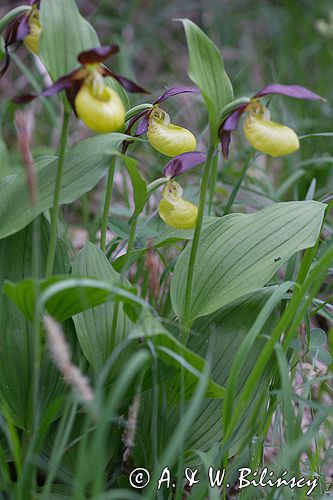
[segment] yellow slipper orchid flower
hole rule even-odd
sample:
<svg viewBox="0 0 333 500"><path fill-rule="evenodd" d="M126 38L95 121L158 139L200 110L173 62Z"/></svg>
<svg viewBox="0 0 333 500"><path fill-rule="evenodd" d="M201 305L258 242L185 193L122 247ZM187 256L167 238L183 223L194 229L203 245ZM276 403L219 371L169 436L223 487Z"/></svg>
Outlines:
<svg viewBox="0 0 333 500"><path fill-rule="evenodd" d="M195 227L196 223L198 210L196 206L190 202L182 198L183 190L179 184L175 181L171 180L166 185L163 191L163 198L160 202L159 207L159 214L162 220L168 225L177 229L191 229Z"/></svg>
<svg viewBox="0 0 333 500"><path fill-rule="evenodd" d="M194 151L196 147L196 140L194 135L187 129L170 123L170 117L165 111L157 107L155 107L149 116L148 122L149 122L147 133L148 140L152 147L161 153L167 156L173 157L186 152Z"/></svg>
<svg viewBox="0 0 333 500"><path fill-rule="evenodd" d="M268 109L259 102L260 98L272 95L282 95L298 99L326 101L321 96L302 86L298 85L288 85L273 83L266 86L258 92L251 98L242 98L234 101L235 106L229 106L229 111L224 115L223 120L219 128L219 135L224 158L228 158L231 134L238 127L240 119L244 113L249 113L244 125L244 132L248 141L256 150L274 157L288 155L298 150L300 146L297 134L290 128L284 125L271 121Z"/></svg>

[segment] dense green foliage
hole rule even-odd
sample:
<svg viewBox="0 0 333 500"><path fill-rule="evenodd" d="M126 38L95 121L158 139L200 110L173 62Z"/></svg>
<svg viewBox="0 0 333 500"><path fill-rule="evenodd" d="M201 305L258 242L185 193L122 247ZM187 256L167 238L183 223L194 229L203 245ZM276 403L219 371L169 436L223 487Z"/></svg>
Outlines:
<svg viewBox="0 0 333 500"><path fill-rule="evenodd" d="M263 2L260 11L256 1L191 3L180 8L176 2L121 2L115 7L105 1L41 0L40 15L42 30L38 56L9 48L11 66L1 80L0 127L0 492L3 499L174 499L263 498L304 498L315 479L311 498L324 498L332 489L332 349L333 177L331 163L333 93L329 71L333 55L333 37L329 31L329 2ZM113 42L120 44L120 54L107 66L137 80L153 95L128 94L119 81L108 76L103 82L119 94L126 114L124 128L109 134L92 134L74 114L71 93L40 97L23 107L11 101L15 94L40 93L42 89L78 68L78 53ZM196 86L196 92L178 95L158 105L167 108L173 123L180 123L196 134L197 150L207 153L205 161L180 174L185 198L198 207L194 227L167 227L158 215L158 205L171 181L162 175L169 158L155 151L143 135L137 138L127 126L139 111L150 113L155 99L165 91L165 86ZM301 139L299 152L274 159L250 148L240 128L233 133L229 159L223 158L218 131L231 112L271 81L307 86L326 100L311 101L272 95L261 99L276 122L292 127ZM308 485L294 489L250 486L236 492L241 467L257 471L267 467L277 479L286 469L288 477L304 478ZM10 4L0 20L0 33L6 42L6 27L18 15L30 15L26 7L9 15ZM226 469L223 485L211 487L208 468ZM135 489L133 472L140 467L150 472L150 482ZM199 483L187 485L184 468L198 469ZM164 467L169 467L171 479L156 489ZM101 75L82 62L81 72L88 67L99 86ZM2 64L6 56L2 42Z"/></svg>

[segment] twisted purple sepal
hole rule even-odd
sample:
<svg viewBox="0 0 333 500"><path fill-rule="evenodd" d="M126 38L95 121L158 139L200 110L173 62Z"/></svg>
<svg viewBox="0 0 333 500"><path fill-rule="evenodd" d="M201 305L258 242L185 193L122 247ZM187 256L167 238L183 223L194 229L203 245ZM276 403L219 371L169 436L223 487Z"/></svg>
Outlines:
<svg viewBox="0 0 333 500"><path fill-rule="evenodd" d="M196 166L205 162L206 158L206 153L200 152L187 152L179 155L170 160L166 165L163 170L164 176L168 178L173 178L178 176L184 173L190 169Z"/></svg>
<svg viewBox="0 0 333 500"><path fill-rule="evenodd" d="M59 79L53 84L45 89L39 94L27 94L13 97L11 100L17 104L24 104L29 102L38 97L48 97L56 94L64 90L68 90L72 87L75 80L79 80L80 69L78 69L69 74L64 76Z"/></svg>
<svg viewBox="0 0 333 500"><path fill-rule="evenodd" d="M300 99L317 100L325 101L325 99L319 95L304 87L299 85L286 85L273 83L266 86L253 96L253 98L257 98L269 95L275 94L287 96L294 98Z"/></svg>
<svg viewBox="0 0 333 500"><path fill-rule="evenodd" d="M200 93L200 90L196 87L178 86L174 86L176 87L172 87L164 92L159 98L155 100L154 105L158 104L168 99L173 96L185 93Z"/></svg>
<svg viewBox="0 0 333 500"><path fill-rule="evenodd" d="M16 21L18 21L16 35L16 42L21 41L27 36L28 36L30 32L29 19L29 15L25 14Z"/></svg>
<svg viewBox="0 0 333 500"><path fill-rule="evenodd" d="M298 99L317 100L325 101L325 99L319 95L304 87L299 85L286 85L275 83L273 83L266 86L254 95L251 99L258 99L258 98L270 95L282 95ZM219 129L219 133L222 150L224 158L228 158L229 148L231 137L231 132L237 129L241 116L245 111L248 104L243 104L231 112L229 116L224 120Z"/></svg>
<svg viewBox="0 0 333 500"><path fill-rule="evenodd" d="M109 76L117 80L125 89L127 91L131 93L139 93L150 94L150 92L145 89L137 84L133 81L116 73L105 66L101 66L100 73L104 76Z"/></svg>
<svg viewBox="0 0 333 500"><path fill-rule="evenodd" d="M4 38L5 54L4 61L0 70L0 78L5 74L9 66L10 62L10 55L8 49L10 46L22 40L30 33L29 20L29 14L25 13L20 16L12 21L7 27L5 31Z"/></svg>
<svg viewBox="0 0 333 500"><path fill-rule="evenodd" d="M149 110L148 113L144 114L143 118L140 121L137 128L136 133L135 135L138 136L145 134L148 130L149 124Z"/></svg>
<svg viewBox="0 0 333 500"><path fill-rule="evenodd" d="M229 154L229 148L231 140L231 132L237 129L240 119L246 108L249 104L245 104L235 109L224 121L221 125L219 129L219 134L222 151L224 159L227 159Z"/></svg>

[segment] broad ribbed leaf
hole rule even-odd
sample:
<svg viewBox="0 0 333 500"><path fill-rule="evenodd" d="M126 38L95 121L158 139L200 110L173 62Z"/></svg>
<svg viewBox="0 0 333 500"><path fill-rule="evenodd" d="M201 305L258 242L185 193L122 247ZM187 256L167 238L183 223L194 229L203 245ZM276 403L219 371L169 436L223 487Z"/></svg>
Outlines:
<svg viewBox="0 0 333 500"><path fill-rule="evenodd" d="M39 214L52 207L57 166L57 159L51 158L43 158L36 162L36 171L38 178L38 202L36 206L32 207L25 171L5 177L0 182L0 239L12 234L23 228ZM111 153L105 153L106 148L116 148L127 136L117 133L112 134L100 135L82 141L66 153L65 159L60 198L60 203L69 203L77 199L84 193L92 189L103 176L110 165Z"/></svg>
<svg viewBox="0 0 333 500"><path fill-rule="evenodd" d="M212 377L219 385L226 386L231 366L239 347L255 321L267 300L271 297L274 287L269 287L235 302L217 311L208 317L200 319L194 324L188 347L204 358L210 351L212 356ZM222 425L221 421L223 401L216 399L206 399L202 404L201 410L196 421L192 427L186 443L187 449L208 451L214 443L219 442L222 437ZM238 394L252 369L266 340L261 336L254 343L241 367L237 387ZM235 448L237 442L241 440L247 431L246 424L246 419L244 419L238 429L230 447ZM178 409L174 408L171 412L169 421L170 433L175 424L174 420L179 418ZM274 325L273 318L266 323L260 333L268 336ZM267 383L265 391L268 397L268 390L267 377L263 377L262 383ZM248 413L249 419L251 415L249 406ZM254 393L253 403L256 397Z"/></svg>
<svg viewBox="0 0 333 500"><path fill-rule="evenodd" d="M213 312L248 293L264 286L284 262L296 252L314 245L319 233L326 205L313 201L279 203L271 205L254 214L231 214L212 224L202 232L194 275L190 321ZM178 316L182 316L188 267L190 248L186 248L178 259L171 284L171 296L173 307Z"/></svg>
<svg viewBox="0 0 333 500"><path fill-rule="evenodd" d="M190 78L199 88L204 98L209 115L211 130L215 134L218 126L217 119L218 115L224 106L230 102L233 98L233 91L231 82L224 68L224 63L221 53L215 45L203 31L194 23L188 19L181 19L185 29L189 53L189 64L188 73Z"/></svg>
<svg viewBox="0 0 333 500"><path fill-rule="evenodd" d="M228 381L228 377L236 352L252 326L266 302L270 298L275 287L269 287L237 301L207 317L200 319L194 323L189 341L188 348L204 359L208 357L212 368L211 377L220 386L225 387ZM193 458L193 452L200 450L208 451L214 443L220 443L222 436L222 412L223 402L222 398L211 398L207 398L202 401L198 416L186 438L187 466L199 465L197 458ZM151 414L152 398L150 394L144 400L145 412L138 429L139 436L138 443L143 442L144 450L139 450L141 460L146 459L147 450L150 450L151 424L146 415ZM265 342L263 337L255 341L240 371L237 388L237 394L246 380L257 359ZM173 404L169 406L166 420L168 435L172 437L173 432L186 410L186 407ZM237 441L241 439L247 431L246 422L244 419L230 446L235 449ZM188 391L191 387L189 379L186 385L179 375L177 376L175 386L179 391L183 384L184 390ZM260 333L268 335L274 325L274 319L266 323ZM248 414L250 418L252 407L251 403ZM262 383L267 383L267 378L263 377ZM266 394L268 394L268 385L266 385ZM192 380L192 385L196 380Z"/></svg>
<svg viewBox="0 0 333 500"><path fill-rule="evenodd" d="M77 315L73 318L79 342L82 350L93 369L98 371L110 355L112 351L112 346L116 345L124 338L128 335L131 324L128 318L123 311L123 306L121 303L119 307L116 334L116 338L112 340L111 336L115 302L110 301L103 304L87 310ZM99 250L96 246L88 242L75 259L72 269L72 276L77 277L92 277L101 279L115 285L119 284L119 275L113 268L107 259L104 253Z"/></svg>
<svg viewBox="0 0 333 500"><path fill-rule="evenodd" d="M40 56L46 67L51 77L54 81L65 74L71 71L80 65L77 60L78 54L83 51L100 45L98 37L95 31L92 27L81 15L78 10L75 0L43 0L41 3L41 23L43 27L40 45Z"/></svg>
<svg viewBox="0 0 333 500"><path fill-rule="evenodd" d="M31 430L32 420L32 384L33 362L33 339L35 334L31 325L23 315L2 291L2 287L5 280L19 281L32 276L34 272L33 267L34 260L33 255L33 226L29 225L23 230L15 235L0 241L0 363L0 412L9 416L14 424L23 429ZM40 401L43 418L45 412L63 392L63 386L57 370L47 356L42 356ZM49 232L49 224L44 217L38 221L40 225L39 244L40 252L39 257L40 275L44 272L48 246ZM67 253L64 246L58 240L55 267L56 272L64 272L68 270L69 266ZM65 326L67 335L69 333L70 323Z"/></svg>

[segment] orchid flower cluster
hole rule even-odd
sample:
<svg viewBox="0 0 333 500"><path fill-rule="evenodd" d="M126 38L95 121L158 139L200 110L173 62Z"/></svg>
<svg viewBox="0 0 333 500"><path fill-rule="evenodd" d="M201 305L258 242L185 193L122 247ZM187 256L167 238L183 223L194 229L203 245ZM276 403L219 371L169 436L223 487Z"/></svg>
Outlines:
<svg viewBox="0 0 333 500"><path fill-rule="evenodd" d="M172 158L163 169L166 181L159 207L159 215L166 224L177 229L190 229L196 226L198 207L183 198L183 189L174 179L188 170L204 162L206 157L205 152L195 151L197 145L195 135L187 129L172 123L169 114L159 106L170 98L184 93L197 94L201 92L195 87L176 86L170 88L154 101L150 108L140 112L131 118L127 126L126 133L134 137L145 134L151 146L160 153ZM38 96L51 96L64 90L76 116L83 121L88 128L97 133L110 133L125 128L125 110L121 99L117 92L106 83L105 77L114 77L128 92L148 93L143 87L105 67L104 62L119 51L118 45L113 44L90 49L78 54L79 67L63 76L42 92ZM292 154L299 149L300 145L296 132L287 126L272 121L267 107L260 102L261 98L277 94L298 99L323 100L320 96L306 88L298 85L284 85L275 83L266 86L252 97L240 99L228 106L229 111L224 113L218 131L224 158L228 158L231 135L238 127L242 114L246 115L243 128L248 143L256 150L264 154L274 157ZM6 55L4 65L0 73L2 77L9 65L10 55L8 49L11 45L23 40L27 48L37 56L39 52L39 42L42 29L39 13L39 0L33 0L29 2L31 9L10 23L4 36ZM37 95L25 95L14 98L15 103L25 103L34 99ZM127 140L122 148L124 153L131 142ZM132 135L132 129L136 125L136 132Z"/></svg>

